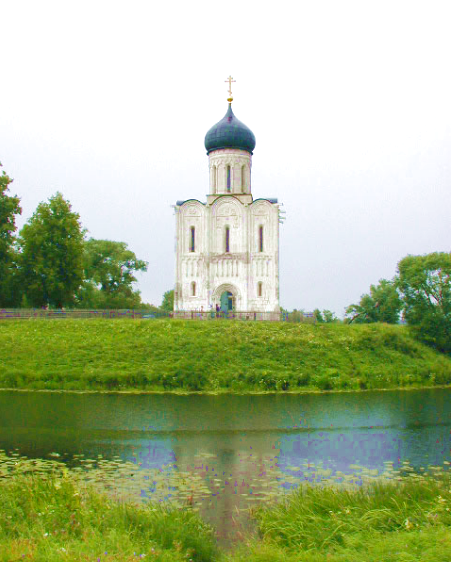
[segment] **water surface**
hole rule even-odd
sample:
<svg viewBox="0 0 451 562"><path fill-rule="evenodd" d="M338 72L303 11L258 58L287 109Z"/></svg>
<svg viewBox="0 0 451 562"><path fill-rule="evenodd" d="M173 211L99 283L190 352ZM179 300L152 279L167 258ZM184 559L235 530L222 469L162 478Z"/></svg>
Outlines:
<svg viewBox="0 0 451 562"><path fill-rule="evenodd" d="M407 461L414 470L420 471L430 465L441 466L450 462L451 389L325 394L232 395L100 394L0 391L0 449L33 458L57 458L78 469L88 470L85 476L118 497L138 501L166 501L198 507L203 518L215 525L222 543L227 543L247 526L245 511L249 506L272 500L304 481L327 483L363 482L378 475L404 468Z"/></svg>

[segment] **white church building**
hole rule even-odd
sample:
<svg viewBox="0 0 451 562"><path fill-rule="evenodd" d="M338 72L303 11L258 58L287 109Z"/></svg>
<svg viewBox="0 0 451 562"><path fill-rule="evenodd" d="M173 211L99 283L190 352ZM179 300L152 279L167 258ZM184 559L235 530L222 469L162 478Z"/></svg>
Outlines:
<svg viewBox="0 0 451 562"><path fill-rule="evenodd" d="M189 311L256 312L279 313L279 207L277 199L253 198L251 187L252 154L256 144L254 135L250 129L236 118L232 110L232 97L229 89L228 108L225 116L206 133L205 142L209 164L209 192L206 203L191 199L176 202L176 279L174 295L174 312Z"/></svg>

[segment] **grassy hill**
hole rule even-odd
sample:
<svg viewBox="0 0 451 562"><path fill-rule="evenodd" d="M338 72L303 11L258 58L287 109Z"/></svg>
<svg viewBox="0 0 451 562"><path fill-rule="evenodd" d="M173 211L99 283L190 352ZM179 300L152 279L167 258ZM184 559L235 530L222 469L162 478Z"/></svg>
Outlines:
<svg viewBox="0 0 451 562"><path fill-rule="evenodd" d="M82 320L66 319L34 320L7 320L0 323L0 388L89 390L252 391L287 391L385 388L449 384L451 380L451 359L432 350L414 340L405 326L322 324L315 325L217 320L207 321L159 320Z"/></svg>

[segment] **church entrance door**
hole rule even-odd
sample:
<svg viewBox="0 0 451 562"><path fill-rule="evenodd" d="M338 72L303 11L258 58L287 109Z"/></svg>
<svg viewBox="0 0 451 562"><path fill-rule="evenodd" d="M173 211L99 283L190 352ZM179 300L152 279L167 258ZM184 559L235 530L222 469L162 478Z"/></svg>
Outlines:
<svg viewBox="0 0 451 562"><path fill-rule="evenodd" d="M221 294L220 301L220 306L222 313L226 313L232 310L233 302L233 296L231 292L227 291L226 291Z"/></svg>

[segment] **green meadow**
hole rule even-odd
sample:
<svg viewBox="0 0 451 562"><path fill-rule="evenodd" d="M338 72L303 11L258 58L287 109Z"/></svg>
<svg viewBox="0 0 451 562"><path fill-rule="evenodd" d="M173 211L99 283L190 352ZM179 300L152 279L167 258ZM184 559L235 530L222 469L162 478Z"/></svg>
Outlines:
<svg viewBox="0 0 451 562"><path fill-rule="evenodd" d="M208 321L107 319L29 319L0 321L0 388L68 390L157 391L266 392L348 390L446 385L451 382L451 357L436 352L415 340L407 327L379 324L358 325L322 324L318 325L217 320Z"/></svg>
<svg viewBox="0 0 451 562"><path fill-rule="evenodd" d="M202 521L192 506L164 506L155 503L139 504L121 502L94 489L83 481L82 475L55 461L31 460L15 455L9 457L0 451L0 496L2 504L2 518L0 524L0 562L22 561L45 562L130 562L139 560L209 562L440 562L451 559L451 481L449 473L439 467L421 475L408 471L391 481L374 481L366 487L355 488L303 486L272 505L254 509L251 513L257 524L257 534L246 538L234 549L221 549L217 546L213 528Z"/></svg>

